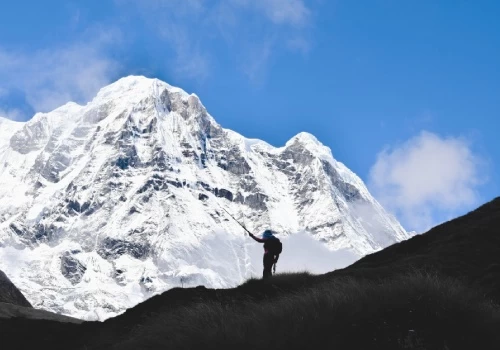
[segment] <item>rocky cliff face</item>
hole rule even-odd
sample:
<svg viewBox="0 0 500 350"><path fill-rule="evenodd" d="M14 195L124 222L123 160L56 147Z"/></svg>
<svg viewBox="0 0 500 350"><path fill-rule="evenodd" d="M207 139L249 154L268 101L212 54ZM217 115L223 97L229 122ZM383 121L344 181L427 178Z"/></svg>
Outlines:
<svg viewBox="0 0 500 350"><path fill-rule="evenodd" d="M247 139L235 132L221 127L208 113L198 98L158 80L141 77L127 77L101 90L94 100L84 106L70 103L46 114L36 114L28 123L16 123L0 118L0 267L9 273L34 306L82 318L101 319L115 315L153 295L175 286L203 284L212 287L233 287L249 276L252 270L241 229L222 209L226 209L255 233L271 226L284 237L304 229L332 250L347 249L361 256L407 238L408 234L372 197L361 180L341 163L332 158L331 151L310 134L301 133L278 149L263 141Z"/></svg>

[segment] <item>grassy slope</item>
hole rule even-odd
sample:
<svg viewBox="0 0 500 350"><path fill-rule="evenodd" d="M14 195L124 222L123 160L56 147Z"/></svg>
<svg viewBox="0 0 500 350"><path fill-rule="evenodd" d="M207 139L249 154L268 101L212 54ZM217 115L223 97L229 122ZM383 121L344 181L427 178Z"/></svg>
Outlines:
<svg viewBox="0 0 500 350"><path fill-rule="evenodd" d="M443 275L459 279L464 283L484 292L486 296L500 303L500 197L464 216L438 226L426 233L415 237L407 241L401 242L364 258L344 270L327 274L330 277L341 275L386 277L391 275L416 269L420 270L437 271Z"/></svg>
<svg viewBox="0 0 500 350"><path fill-rule="evenodd" d="M499 267L500 238L497 233L500 222L500 198L468 215L435 228L429 232L371 255L343 270L320 276L297 274L276 276L269 281L252 280L233 290L209 290L204 288L174 289L147 301L128 311L123 315L103 323L87 323L80 326L21 320L0 324L3 339L17 340L16 345L22 348L43 343L54 348L104 349L153 349L160 348L181 349L202 348L233 349L269 348L276 349L328 348L351 349L500 349L500 313L498 308L500 272ZM28 331L32 334L30 338L21 336Z"/></svg>
<svg viewBox="0 0 500 350"><path fill-rule="evenodd" d="M295 349L318 348L361 349L471 349L481 344L482 349L497 349L500 341L497 331L500 327L500 314L497 307L484 300L481 295L453 280L433 275L414 273L379 282L363 279L341 278L283 294L276 298L255 300L251 299L231 303L226 300L205 300L176 308L167 313L162 312L143 320L140 327L136 327L119 337L114 337L106 344L101 342L98 348L129 349L155 349L159 348L184 349L208 348L225 349ZM272 285L279 289L281 283L287 283L290 276L281 276Z"/></svg>

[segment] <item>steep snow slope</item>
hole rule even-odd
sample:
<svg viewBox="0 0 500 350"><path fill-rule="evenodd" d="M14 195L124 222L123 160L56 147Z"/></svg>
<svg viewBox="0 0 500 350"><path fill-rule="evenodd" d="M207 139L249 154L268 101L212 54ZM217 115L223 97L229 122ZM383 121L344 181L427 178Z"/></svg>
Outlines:
<svg viewBox="0 0 500 350"><path fill-rule="evenodd" d="M179 285L191 286L201 284L218 288L234 286L250 276L252 270L245 240L240 227L220 208L226 209L256 233L270 226L285 236L304 229L332 250L347 249L361 256L410 237L402 227L374 200L361 180L341 163L332 158L331 151L310 134L302 133L294 137L282 147L276 148L262 141L247 139L233 131L221 128L207 112L197 97L158 80L131 76L103 88L93 100L85 106L69 103L49 113L36 115L25 125L0 119L0 268L6 272L34 306L86 319L103 319L117 314L154 294Z"/></svg>

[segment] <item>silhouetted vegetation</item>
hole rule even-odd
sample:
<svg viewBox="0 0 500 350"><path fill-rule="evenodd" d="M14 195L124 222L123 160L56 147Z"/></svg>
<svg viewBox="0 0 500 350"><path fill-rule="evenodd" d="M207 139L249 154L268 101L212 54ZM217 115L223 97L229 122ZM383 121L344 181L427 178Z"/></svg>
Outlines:
<svg viewBox="0 0 500 350"><path fill-rule="evenodd" d="M159 348L184 349L208 348L225 349L300 349L313 348L364 349L473 349L483 344L481 348L500 349L500 311L497 306L485 300L483 296L453 280L433 275L415 273L378 283L368 280L344 278L294 292L276 299L261 301L247 301L235 305L222 301L200 302L151 319L114 345L117 349ZM298 276L277 276L276 289L282 283L286 285Z"/></svg>
<svg viewBox="0 0 500 350"><path fill-rule="evenodd" d="M395 244L381 251L365 257L342 271L337 271L327 274L326 278L333 276L343 275L376 278L385 278L416 269L423 271L437 272L444 276L456 278L469 286L479 289L484 292L486 296L500 303L500 197L468 214L438 226L424 234L416 236L409 240Z"/></svg>

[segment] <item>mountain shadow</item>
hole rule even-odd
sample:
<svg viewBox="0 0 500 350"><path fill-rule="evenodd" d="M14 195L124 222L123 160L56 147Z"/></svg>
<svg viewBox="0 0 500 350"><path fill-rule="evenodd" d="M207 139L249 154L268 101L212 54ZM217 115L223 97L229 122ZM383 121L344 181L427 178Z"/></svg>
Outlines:
<svg viewBox="0 0 500 350"><path fill-rule="evenodd" d="M70 349L331 349L500 349L500 282L499 255L500 197L468 214L441 225L425 233L363 258L349 267L323 275L315 276L306 273L277 275L268 280L251 280L236 288L225 290L206 289L202 287L185 289L175 288L138 305L119 316L101 323L87 322L79 325L67 323L21 319L0 320L0 328L4 342L14 343L13 348L27 348L34 346Z"/></svg>

